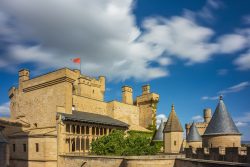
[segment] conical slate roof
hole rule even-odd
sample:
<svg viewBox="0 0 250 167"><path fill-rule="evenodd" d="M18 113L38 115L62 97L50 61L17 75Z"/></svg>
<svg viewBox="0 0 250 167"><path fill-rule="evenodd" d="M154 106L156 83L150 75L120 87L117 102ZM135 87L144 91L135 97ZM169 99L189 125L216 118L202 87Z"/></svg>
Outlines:
<svg viewBox="0 0 250 167"><path fill-rule="evenodd" d="M174 105L172 105L172 109L170 113L166 124L165 125L163 132L183 132L183 129L179 120L176 114L174 107Z"/></svg>
<svg viewBox="0 0 250 167"><path fill-rule="evenodd" d="M190 128L190 130L187 137L187 142L191 142L196 141L197 142L202 141L202 139L196 127L194 122L193 122Z"/></svg>
<svg viewBox="0 0 250 167"><path fill-rule="evenodd" d="M2 132L2 130L5 128L1 126L0 127L0 143L8 143L6 138L4 136Z"/></svg>
<svg viewBox="0 0 250 167"><path fill-rule="evenodd" d="M205 135L231 134L236 134L240 135L240 133L232 119L228 111L227 110L222 98L222 96L220 96L220 99L215 111L215 112L213 115L211 120L208 125L204 134Z"/></svg>
<svg viewBox="0 0 250 167"><path fill-rule="evenodd" d="M163 141L163 135L164 123L162 119L159 127L157 130L153 139L153 141Z"/></svg>

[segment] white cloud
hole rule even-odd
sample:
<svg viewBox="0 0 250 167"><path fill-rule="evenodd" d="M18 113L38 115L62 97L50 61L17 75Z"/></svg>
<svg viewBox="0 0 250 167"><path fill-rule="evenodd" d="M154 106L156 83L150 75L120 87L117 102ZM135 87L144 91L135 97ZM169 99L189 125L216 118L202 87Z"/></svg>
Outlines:
<svg viewBox="0 0 250 167"><path fill-rule="evenodd" d="M9 107L10 103L8 102L5 103L0 106L0 117L3 116L5 117L10 115L10 112Z"/></svg>
<svg viewBox="0 0 250 167"><path fill-rule="evenodd" d="M17 25L16 31L22 42L31 41L38 45L30 46L23 46L20 41L13 44L8 49L10 57L6 58L11 65L15 64L29 62L34 62L43 67L60 67L67 66L72 68L76 67L69 61L73 57L81 57L82 59L84 72L91 75L105 75L113 79L125 79L133 77L144 80L151 79L168 75L168 71L160 66L156 67L149 66L151 62L158 62L157 58L161 55L161 51L156 47L152 47L145 43L137 42L136 39L141 32L135 24L135 19L132 13L133 0L119 0L91 1L80 1L78 0L66 1L62 4L60 0L50 1L41 1L37 2L30 0L18 0L8 1L4 0L0 2L1 10L7 14L14 17Z"/></svg>
<svg viewBox="0 0 250 167"><path fill-rule="evenodd" d="M157 128L158 128L161 122L161 121L166 122L167 120L167 118L165 114L160 114L156 116L156 120Z"/></svg>
<svg viewBox="0 0 250 167"><path fill-rule="evenodd" d="M202 19L204 21L210 22L214 20L214 13L215 13L214 11L222 7L223 7L223 3L222 3L219 1L211 0L207 0L205 5L202 8L202 9L196 12L194 12L189 10L185 10L185 13L184 13L186 17L193 19Z"/></svg>
<svg viewBox="0 0 250 167"><path fill-rule="evenodd" d="M200 115L195 115L197 116L193 116L192 119L193 121L198 122L204 122L204 118Z"/></svg>
<svg viewBox="0 0 250 167"><path fill-rule="evenodd" d="M224 94L222 95L226 94L238 92L247 88L250 84L248 81L244 81L246 82L242 82L238 84L228 88L224 90L218 92L218 94Z"/></svg>
<svg viewBox="0 0 250 167"><path fill-rule="evenodd" d="M235 117L234 120L237 127L242 128L249 127L250 121L250 112L246 112L241 116ZM248 134L243 134L246 135Z"/></svg>
<svg viewBox="0 0 250 167"><path fill-rule="evenodd" d="M248 52L240 55L234 62L238 67L239 70L249 70L250 68L250 49Z"/></svg>
<svg viewBox="0 0 250 167"><path fill-rule="evenodd" d="M248 124L244 122L237 121L235 124L237 127L244 127L248 126Z"/></svg>
<svg viewBox="0 0 250 167"><path fill-rule="evenodd" d="M204 96L200 99L205 100L217 100L218 98L218 96L210 96L212 97L208 96Z"/></svg>
<svg viewBox="0 0 250 167"><path fill-rule="evenodd" d="M170 75L167 67L172 63L173 56L181 59L187 64L202 63L208 61L214 55L218 53L230 53L235 52L244 47L244 36L237 34L228 34L219 38L214 42L210 42L215 33L211 28L199 25L197 20L184 14L184 16L175 16L168 18L163 18L157 17L144 19L143 24L143 31L136 25L135 18L132 12L135 2L132 0L110 0L98 1L76 0L66 1L63 3L59 0L50 1L46 0L42 1L24 0L2 0L0 3L0 35L12 42L6 48L9 53L0 60L0 68L8 66L16 66L22 63L33 62L39 67L37 69L66 67L75 68L75 65L69 60L74 57L81 57L83 63L82 65L84 73L91 75L106 75L109 79L124 80L129 78L133 78L141 80L147 80ZM208 17L212 14L211 10L219 8L221 4L215 1L209 0L202 10L196 13L201 16ZM24 43L32 43L32 45L24 45Z"/></svg>
<svg viewBox="0 0 250 167"><path fill-rule="evenodd" d="M244 36L237 34L227 34L229 35L224 35L219 38L218 41L220 47L219 48L220 52L223 53L232 53L240 50L244 48L245 48L246 44L247 44L247 40Z"/></svg>
<svg viewBox="0 0 250 167"><path fill-rule="evenodd" d="M158 46L160 50L165 51L167 55L175 56L181 59L186 60L191 63L195 63L204 62L208 60L212 53L216 52L217 46L208 42L214 33L211 29L204 27L200 26L191 20L183 17L178 17L176 16L169 19L159 18L155 18L147 19L144 23L144 28L146 29L146 33L141 36L140 40L146 43L148 43L154 46Z"/></svg>
<svg viewBox="0 0 250 167"><path fill-rule="evenodd" d="M250 112L246 112L242 115L244 116L235 117L234 120L237 121L242 122L246 122L250 123Z"/></svg>
<svg viewBox="0 0 250 167"><path fill-rule="evenodd" d="M219 95L223 95L225 96L227 94L235 93L243 90L250 86L250 82L249 81L245 81L230 87L220 91L216 94L218 94L218 96L204 96L200 99L205 100L217 100Z"/></svg>

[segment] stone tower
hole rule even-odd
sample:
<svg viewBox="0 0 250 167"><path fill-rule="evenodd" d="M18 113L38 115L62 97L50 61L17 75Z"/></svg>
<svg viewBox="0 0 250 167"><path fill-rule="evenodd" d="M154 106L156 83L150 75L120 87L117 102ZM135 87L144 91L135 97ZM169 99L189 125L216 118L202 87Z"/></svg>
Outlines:
<svg viewBox="0 0 250 167"><path fill-rule="evenodd" d="M4 128L5 127L0 126L0 167L7 167L9 165L8 154L8 144L7 140L4 136L2 132Z"/></svg>
<svg viewBox="0 0 250 167"><path fill-rule="evenodd" d="M170 113L168 117L167 123L166 123L163 131L164 141L164 153L180 153L183 141L183 129L179 120L176 114L175 109L173 104L172 107L172 108Z"/></svg>
<svg viewBox="0 0 250 167"><path fill-rule="evenodd" d="M133 102L133 89L131 87L127 86L123 86L122 89L122 102L127 104L131 104L132 106Z"/></svg>
<svg viewBox="0 0 250 167"><path fill-rule="evenodd" d="M220 96L220 99L215 111L210 122L209 123L207 128L203 136L202 137L202 141L203 147L211 147L209 148L218 147L240 147L241 145L241 135L235 124L232 119L223 101L222 96Z"/></svg>
<svg viewBox="0 0 250 167"><path fill-rule="evenodd" d="M190 131L188 135L187 136L187 143L188 147L197 148L201 148L202 146L202 139L198 131L194 122L193 122L190 128Z"/></svg>
<svg viewBox="0 0 250 167"><path fill-rule="evenodd" d="M207 108L203 110L204 118L204 122L209 123L212 117L212 112L210 108Z"/></svg>
<svg viewBox="0 0 250 167"><path fill-rule="evenodd" d="M139 108L140 111L139 116L139 125L146 128L153 130L157 129L156 128L156 114L157 106L159 99L159 94L153 93L150 92L150 85L145 85L143 86L142 87L142 95L137 97L136 100L136 104Z"/></svg>

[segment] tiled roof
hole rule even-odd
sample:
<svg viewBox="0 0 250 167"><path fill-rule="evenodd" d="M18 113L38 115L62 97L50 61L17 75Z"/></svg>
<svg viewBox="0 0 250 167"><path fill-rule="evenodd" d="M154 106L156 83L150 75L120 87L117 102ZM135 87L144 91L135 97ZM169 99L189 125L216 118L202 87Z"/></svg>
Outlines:
<svg viewBox="0 0 250 167"><path fill-rule="evenodd" d="M90 123L98 124L109 125L121 127L126 127L127 129L129 125L128 124L110 117L108 116L107 116L96 114L86 112L72 111L72 114L69 114L61 113L62 117L62 120L69 121L74 121Z"/></svg>
<svg viewBox="0 0 250 167"><path fill-rule="evenodd" d="M196 127L194 122L193 122L190 128L190 130L187 137L187 142L198 141L202 141L202 139Z"/></svg>
<svg viewBox="0 0 250 167"><path fill-rule="evenodd" d="M230 115L226 108L226 107L223 101L223 100L221 96L220 99L215 111L210 122L209 121L208 127L207 127L205 132L204 135L210 135L227 134L236 134L240 135L240 133Z"/></svg>
<svg viewBox="0 0 250 167"><path fill-rule="evenodd" d="M170 113L166 124L165 125L163 132L183 132L183 129L179 120L176 114L174 107L174 105L172 105L172 109Z"/></svg>

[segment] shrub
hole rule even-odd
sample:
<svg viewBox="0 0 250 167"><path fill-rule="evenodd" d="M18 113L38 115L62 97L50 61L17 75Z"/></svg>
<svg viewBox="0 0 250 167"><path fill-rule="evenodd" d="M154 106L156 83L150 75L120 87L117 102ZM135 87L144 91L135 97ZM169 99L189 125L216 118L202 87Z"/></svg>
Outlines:
<svg viewBox="0 0 250 167"><path fill-rule="evenodd" d="M91 153L99 155L115 155L119 156L124 155L151 155L156 154L159 150L159 148L155 145L151 145L151 140L150 138L145 136L141 136L137 134L129 134L129 135L125 137L125 133L122 131L115 130L117 131L112 132L110 135L104 136L92 142L91 147Z"/></svg>

